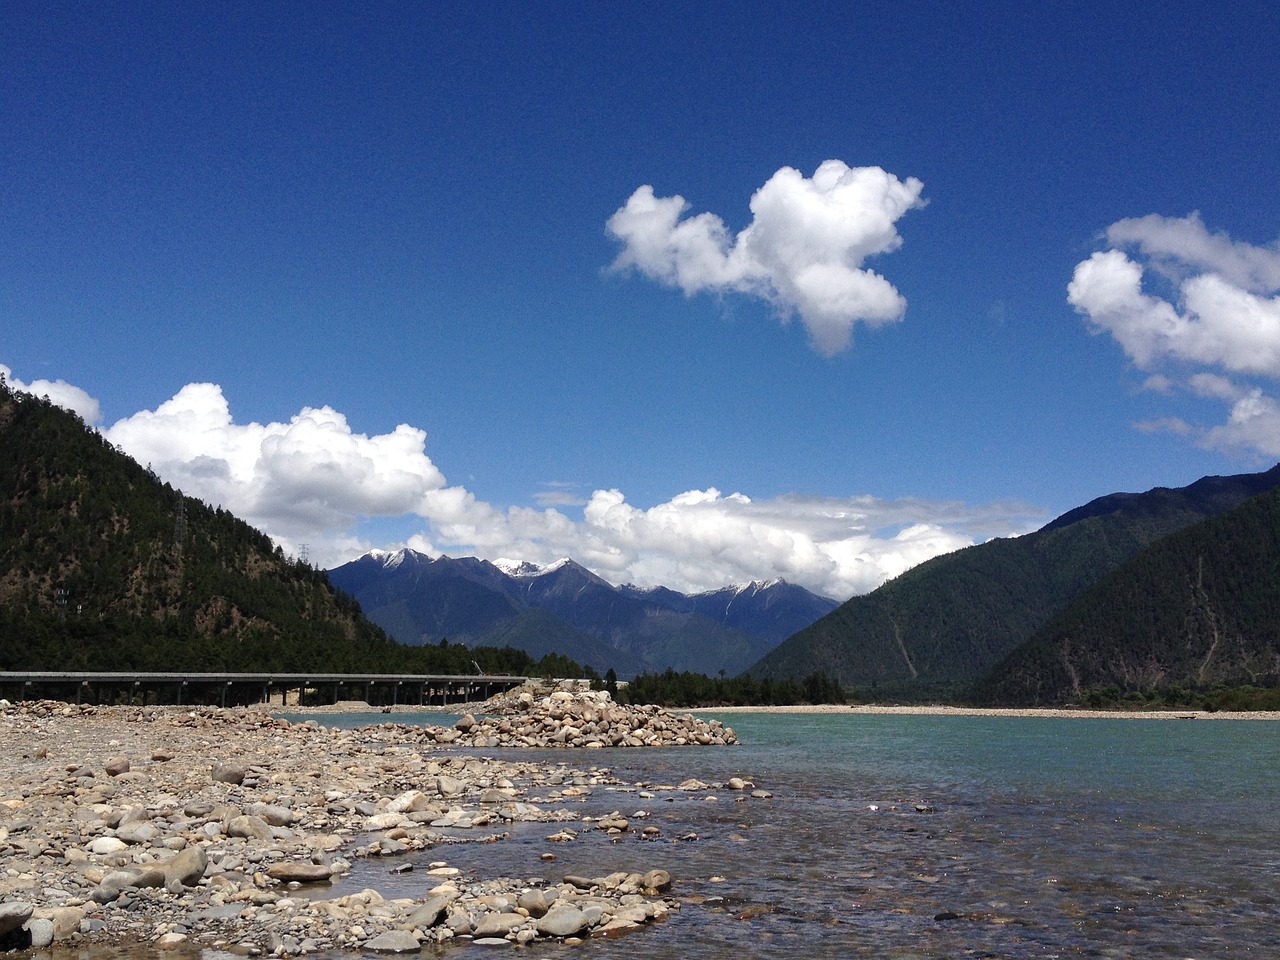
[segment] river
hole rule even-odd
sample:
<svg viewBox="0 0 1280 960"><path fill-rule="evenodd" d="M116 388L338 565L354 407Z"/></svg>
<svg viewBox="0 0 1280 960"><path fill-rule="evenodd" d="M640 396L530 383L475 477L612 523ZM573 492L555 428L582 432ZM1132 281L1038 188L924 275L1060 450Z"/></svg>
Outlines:
<svg viewBox="0 0 1280 960"><path fill-rule="evenodd" d="M736 714L721 716L743 740L740 747L602 751L571 756L569 763L606 765L627 787L596 790L574 810L591 816L616 810L661 828L661 839L647 842L633 829L614 842L592 830L570 843L549 843L554 824L522 824L500 843L448 845L417 855L416 865L439 859L479 875L558 879L567 874L600 875L618 870L669 869L681 909L664 922L617 940L521 948L534 957L603 960L859 958L1196 958L1280 957L1280 724L1273 722L837 714ZM387 896L422 897L428 881L419 870L394 875L387 860L362 860L326 897L374 887ZM747 776L773 797L753 800L723 789L640 796L647 786L677 784L690 777L713 782ZM459 960L493 956L493 948L459 943L423 954ZM438 715L398 715L397 722L440 722ZM76 951L89 960L108 960L111 950ZM320 722L348 725L367 718L334 717ZM206 949L202 960L224 960L227 955Z"/></svg>

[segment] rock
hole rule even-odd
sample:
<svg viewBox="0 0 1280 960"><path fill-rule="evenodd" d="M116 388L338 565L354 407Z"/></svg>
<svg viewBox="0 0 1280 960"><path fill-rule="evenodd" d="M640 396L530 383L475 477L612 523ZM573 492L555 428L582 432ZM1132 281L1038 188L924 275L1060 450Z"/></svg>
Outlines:
<svg viewBox="0 0 1280 960"><path fill-rule="evenodd" d="M548 891L540 889L529 889L520 894L517 903L519 907L528 911L529 915L535 918L539 918L546 914L556 899L554 893L548 895Z"/></svg>
<svg viewBox="0 0 1280 960"><path fill-rule="evenodd" d="M329 866L320 864L290 861L281 863L272 864L266 871L268 877L283 882L298 882L303 883L330 882L332 878L332 872Z"/></svg>
<svg viewBox="0 0 1280 960"><path fill-rule="evenodd" d="M402 814L420 811L432 807L432 801L421 791L415 789L402 793L392 800L385 808L385 812Z"/></svg>
<svg viewBox="0 0 1280 960"><path fill-rule="evenodd" d="M55 927L52 921L48 919L30 919L25 926L31 938L31 948L36 949L42 949L50 946L54 940Z"/></svg>
<svg viewBox="0 0 1280 960"><path fill-rule="evenodd" d="M663 892L671 887L672 879L668 871L661 869L655 869L644 874L640 884L643 889L658 892Z"/></svg>
<svg viewBox="0 0 1280 960"><path fill-rule="evenodd" d="M104 770L108 776L115 777L119 776L130 771L131 767L129 759L123 756L117 756L107 760L104 766Z"/></svg>
<svg viewBox="0 0 1280 960"><path fill-rule="evenodd" d="M185 934L176 932L170 932L162 935L154 941L156 947L160 949L172 949L186 942L188 938Z"/></svg>
<svg viewBox="0 0 1280 960"><path fill-rule="evenodd" d="M32 916L34 908L31 903L19 901L12 901L0 904L0 938L22 927Z"/></svg>
<svg viewBox="0 0 1280 960"><path fill-rule="evenodd" d="M227 824L227 835L233 837L270 841L273 837L270 826L265 821L258 817L246 815L241 815L231 819Z"/></svg>
<svg viewBox="0 0 1280 960"><path fill-rule="evenodd" d="M493 937L505 937L525 924L526 919L522 914L502 912L503 913L488 913L479 918L472 933L476 938Z"/></svg>
<svg viewBox="0 0 1280 960"><path fill-rule="evenodd" d="M438 793L442 796L455 796L463 793L465 788L463 783L459 780L453 777L446 775L441 775L436 780L436 788Z"/></svg>
<svg viewBox="0 0 1280 960"><path fill-rule="evenodd" d="M116 838L130 845L145 845L158 838L161 832L159 828L149 821L124 824L116 829Z"/></svg>
<svg viewBox="0 0 1280 960"><path fill-rule="evenodd" d="M269 825L275 827L285 827L295 822L295 815L292 810L282 806L271 804L257 803L249 806L246 810L246 814L257 817L263 820Z"/></svg>
<svg viewBox="0 0 1280 960"><path fill-rule="evenodd" d="M119 852L127 848L128 844L124 841L115 837L99 837L89 843L88 848L89 852L95 855L104 856Z"/></svg>
<svg viewBox="0 0 1280 960"><path fill-rule="evenodd" d="M587 919L583 912L576 907L566 904L555 904L544 916L538 919L536 926L537 931L545 936L566 937L573 936L582 931L587 925Z"/></svg>
<svg viewBox="0 0 1280 960"><path fill-rule="evenodd" d="M398 953L419 952L422 943L408 930L391 930L380 934L364 944L363 949L386 953Z"/></svg>
<svg viewBox="0 0 1280 960"><path fill-rule="evenodd" d="M35 910L33 917L48 920L53 924L53 940L58 941L65 940L78 932L86 916L85 911L82 907L54 907Z"/></svg>
<svg viewBox="0 0 1280 960"><path fill-rule="evenodd" d="M440 920L448 906L459 898L458 892L443 893L433 894L411 912L405 920L410 926L423 929L428 929L435 926Z"/></svg>
<svg viewBox="0 0 1280 960"><path fill-rule="evenodd" d="M212 770L212 779L216 782L220 782L235 785L242 785L247 776L247 769L243 766L232 764L216 765Z"/></svg>
<svg viewBox="0 0 1280 960"><path fill-rule="evenodd" d="M454 725L455 729L462 733L467 733L476 727L476 721L473 715L469 713L461 717Z"/></svg>
<svg viewBox="0 0 1280 960"><path fill-rule="evenodd" d="M208 859L204 846L192 845L181 851L163 864L166 877L166 885L176 882L186 887L195 887L204 875L208 866Z"/></svg>

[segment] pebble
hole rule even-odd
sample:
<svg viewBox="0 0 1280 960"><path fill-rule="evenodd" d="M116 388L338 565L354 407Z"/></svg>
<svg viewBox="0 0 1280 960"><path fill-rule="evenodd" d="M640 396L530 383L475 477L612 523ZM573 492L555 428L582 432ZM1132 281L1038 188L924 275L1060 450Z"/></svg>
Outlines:
<svg viewBox="0 0 1280 960"><path fill-rule="evenodd" d="M260 710L195 707L107 707L35 701L0 707L0 808L6 815L0 845L0 936L25 928L33 943L76 944L148 942L161 949L206 949L243 955L287 957L319 952L416 953L460 936L495 944L525 944L548 938L572 942L661 920L680 903L666 897L673 879L661 868L594 876L519 878L466 875L443 859L417 871L425 880L420 897L390 901L373 889L326 899L325 884L349 874L352 859L422 851L451 842L501 842L504 823L578 821L570 806L597 791L625 789L606 768L533 758L496 760L452 751L457 747L630 747L736 743L732 729L655 708L618 706L604 692L558 691L547 698L524 692L482 709L450 728L382 723L352 731L279 720ZM614 812L594 822L586 835L566 825L548 839L583 843L623 842L648 814ZM675 787L655 787L641 794L649 800Z"/></svg>

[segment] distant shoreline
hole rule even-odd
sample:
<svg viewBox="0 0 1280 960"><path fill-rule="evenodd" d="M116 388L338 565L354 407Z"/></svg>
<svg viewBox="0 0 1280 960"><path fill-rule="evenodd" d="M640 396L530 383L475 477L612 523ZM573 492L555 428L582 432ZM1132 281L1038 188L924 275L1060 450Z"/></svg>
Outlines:
<svg viewBox="0 0 1280 960"><path fill-rule="evenodd" d="M986 717L1023 717L1087 719L1187 720L1193 719L1226 720L1280 720L1280 711L1239 711L1167 710L1133 711L1063 708L981 708L935 705L827 705L750 706L703 707L691 708L694 712L711 713L764 713L963 716Z"/></svg>
<svg viewBox="0 0 1280 960"><path fill-rule="evenodd" d="M764 713L773 714L832 714L1009 717L1088 719L1184 720L1280 720L1280 711L1238 711L1170 710L1134 711L1064 708L978 708L938 705L769 705L669 708L673 712L728 714ZM344 701L333 705L305 707L301 706L259 705L254 709L267 709L274 714L316 715L354 713L387 713L389 718L395 715L429 713L454 715L483 710L485 704L475 703L424 706L399 704L389 710L359 701Z"/></svg>

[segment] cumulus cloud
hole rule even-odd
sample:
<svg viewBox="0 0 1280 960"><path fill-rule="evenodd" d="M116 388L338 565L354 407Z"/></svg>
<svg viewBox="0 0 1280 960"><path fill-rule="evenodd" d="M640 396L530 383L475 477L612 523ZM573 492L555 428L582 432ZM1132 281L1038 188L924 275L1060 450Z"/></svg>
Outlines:
<svg viewBox="0 0 1280 960"><path fill-rule="evenodd" d="M1272 413L1276 403L1265 394L1259 382L1280 380L1280 247L1257 246L1232 240L1226 233L1211 233L1196 213L1183 218L1152 216L1122 220L1105 230L1108 246L1077 265L1068 288L1068 301L1086 318L1094 331L1110 334L1138 368L1151 373L1146 384L1167 393L1179 385L1197 397L1225 401L1232 404L1228 422L1215 428L1191 431L1204 446L1254 451L1271 457L1280 447L1280 422Z"/></svg>
<svg viewBox="0 0 1280 960"><path fill-rule="evenodd" d="M582 500L564 483L545 483L539 507L495 507L460 486L450 486L426 453L426 432L406 424L372 437L355 431L342 414L329 407L305 408L285 422L237 423L219 385L193 382L158 407L119 420L103 432L106 438L185 493L226 508L267 533L291 555L306 553L317 566L333 567L373 548L411 547L425 552L549 562L569 555L612 582L667 586L688 591L715 589L727 584L781 577L838 599L865 592L928 558L992 537L1023 533L1047 519L1023 504L1003 503L977 507L955 502L791 495L759 500L710 488L683 492L653 507L633 506L618 489L598 489ZM388 537L387 526L403 532Z"/></svg>
<svg viewBox="0 0 1280 960"><path fill-rule="evenodd" d="M117 422L104 432L107 438L185 492L224 507L288 545L343 536L360 517L396 515L421 511L426 495L444 486L444 477L425 454L426 432L403 424L390 433L371 437L352 430L344 416L330 407L304 408L287 422L235 424L220 386L209 383L189 384L153 411L143 411Z"/></svg>
<svg viewBox="0 0 1280 960"><path fill-rule="evenodd" d="M853 327L860 322L873 327L902 319L907 302L888 280L863 265L868 258L895 250L903 243L895 224L908 210L924 205L921 181L915 178L900 179L878 167L851 168L840 160L827 160L808 178L790 166L781 168L751 197L752 222L735 237L720 217L708 212L685 217L691 207L682 196L658 197L651 185L641 186L607 222L607 230L625 246L613 264L615 270L633 269L662 283L680 288L685 294L737 292L766 298L785 316L798 313L816 349L829 357L848 347Z"/></svg>
<svg viewBox="0 0 1280 960"><path fill-rule="evenodd" d="M89 425L96 424L101 416L99 403L84 390L61 379L53 381L39 379L26 383L15 378L11 369L4 364L0 364L0 375L12 389L32 394L37 397L48 397L51 403L75 413Z"/></svg>

